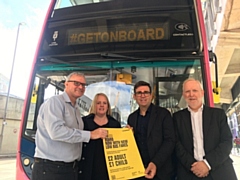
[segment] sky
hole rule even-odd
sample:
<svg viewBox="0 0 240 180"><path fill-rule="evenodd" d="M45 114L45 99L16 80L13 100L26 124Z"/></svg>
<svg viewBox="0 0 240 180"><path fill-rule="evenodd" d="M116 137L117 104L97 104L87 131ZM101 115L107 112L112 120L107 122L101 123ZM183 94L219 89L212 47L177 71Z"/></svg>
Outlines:
<svg viewBox="0 0 240 180"><path fill-rule="evenodd" d="M24 25L21 25L19 31L16 51L13 71L12 72L12 80L11 84L10 93L11 94L24 98L26 93L26 90L34 56L39 37L44 19L49 5L51 0L0 0L0 41L1 39L0 48L0 73L6 77L10 79L12 67L14 56L14 52L17 36L17 31L19 23L24 23Z"/></svg>

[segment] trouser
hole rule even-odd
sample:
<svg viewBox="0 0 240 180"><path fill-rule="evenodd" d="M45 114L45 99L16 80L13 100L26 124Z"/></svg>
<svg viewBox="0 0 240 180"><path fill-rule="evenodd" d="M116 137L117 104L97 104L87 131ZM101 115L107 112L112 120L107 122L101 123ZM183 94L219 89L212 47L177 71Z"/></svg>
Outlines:
<svg viewBox="0 0 240 180"><path fill-rule="evenodd" d="M77 163L60 163L52 162L48 160L45 161L41 161L35 160L32 173L32 180L78 180L78 167Z"/></svg>

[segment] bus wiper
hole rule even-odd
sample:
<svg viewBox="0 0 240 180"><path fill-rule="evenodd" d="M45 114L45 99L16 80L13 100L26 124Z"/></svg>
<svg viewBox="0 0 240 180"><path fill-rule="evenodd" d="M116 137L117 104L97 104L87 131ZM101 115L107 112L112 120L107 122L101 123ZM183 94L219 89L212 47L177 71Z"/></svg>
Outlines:
<svg viewBox="0 0 240 180"><path fill-rule="evenodd" d="M105 58L113 58L126 59L137 60L141 60L141 58L136 58L134 57L121 55L112 53L101 53L101 56Z"/></svg>
<svg viewBox="0 0 240 180"><path fill-rule="evenodd" d="M177 59L175 58L160 57L146 58L139 58L128 56L121 55L112 53L101 53L101 56L105 58L117 58L127 60L133 60L141 62L142 61L157 61L155 60L159 61L157 60L173 61L177 61Z"/></svg>
<svg viewBox="0 0 240 180"><path fill-rule="evenodd" d="M66 61L68 62L61 60L60 60L56 58L50 57L46 57L48 58L41 58L41 62L46 61L53 63L63 64L67 65L71 65L78 66L78 64L75 64L77 63Z"/></svg>

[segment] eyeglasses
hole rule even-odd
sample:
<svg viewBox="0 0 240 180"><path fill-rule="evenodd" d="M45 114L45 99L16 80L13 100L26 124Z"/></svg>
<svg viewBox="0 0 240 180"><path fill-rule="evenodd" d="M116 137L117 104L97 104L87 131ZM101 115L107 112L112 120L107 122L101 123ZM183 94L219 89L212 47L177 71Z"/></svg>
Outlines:
<svg viewBox="0 0 240 180"><path fill-rule="evenodd" d="M75 86L80 86L81 85L84 89L87 85L87 84L79 82L79 81L70 80L66 82L73 82Z"/></svg>
<svg viewBox="0 0 240 180"><path fill-rule="evenodd" d="M139 97L143 96L141 95L148 96L152 93L148 91L141 92L141 91L138 92L136 92L135 95Z"/></svg>

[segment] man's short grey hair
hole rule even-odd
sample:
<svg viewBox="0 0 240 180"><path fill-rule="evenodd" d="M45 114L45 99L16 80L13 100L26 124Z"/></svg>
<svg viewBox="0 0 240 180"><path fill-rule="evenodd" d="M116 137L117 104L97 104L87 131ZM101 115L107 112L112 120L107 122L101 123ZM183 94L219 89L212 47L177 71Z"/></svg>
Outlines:
<svg viewBox="0 0 240 180"><path fill-rule="evenodd" d="M185 82L193 81L197 82L200 86L201 90L203 90L203 86L200 81L193 78L190 78L186 79L183 83L182 89L184 92L184 85L187 83Z"/></svg>
<svg viewBox="0 0 240 180"><path fill-rule="evenodd" d="M67 81L74 75L81 76L85 78L85 75L83 73L77 72L73 72L71 73L67 76L66 81Z"/></svg>

